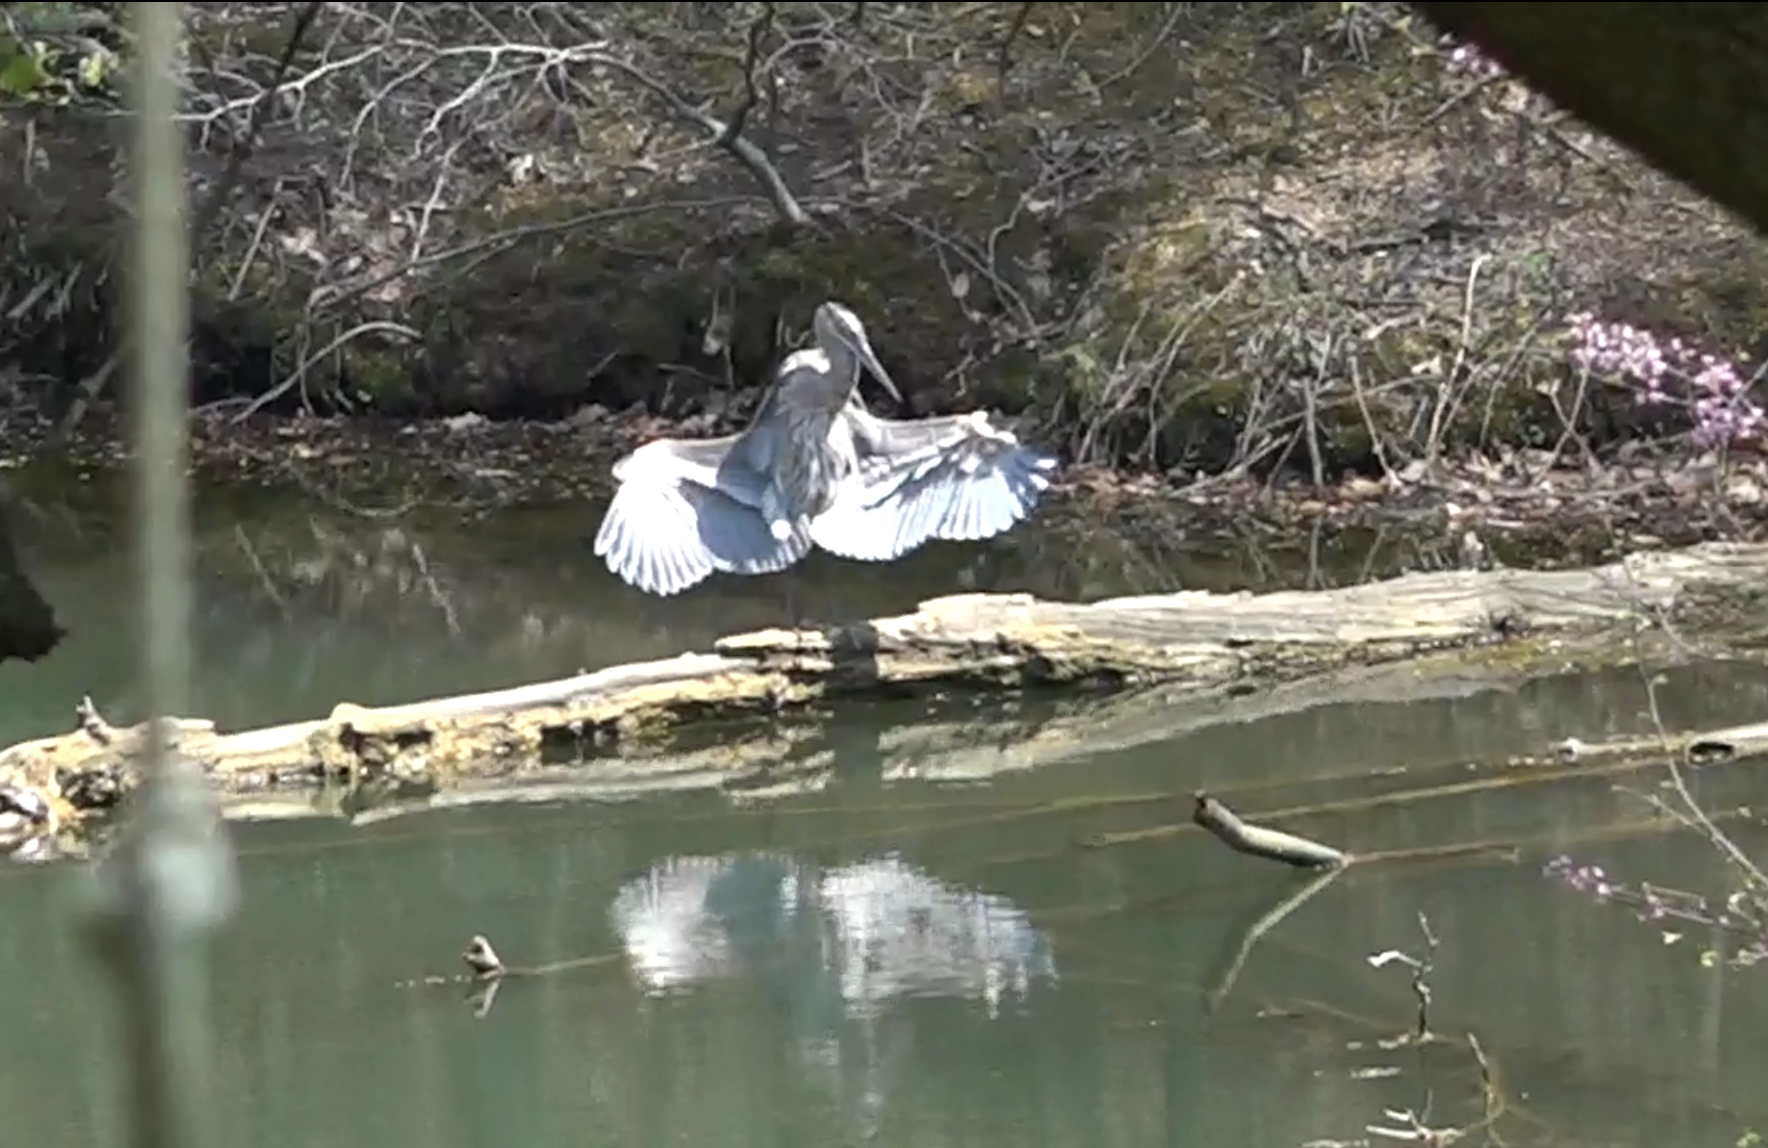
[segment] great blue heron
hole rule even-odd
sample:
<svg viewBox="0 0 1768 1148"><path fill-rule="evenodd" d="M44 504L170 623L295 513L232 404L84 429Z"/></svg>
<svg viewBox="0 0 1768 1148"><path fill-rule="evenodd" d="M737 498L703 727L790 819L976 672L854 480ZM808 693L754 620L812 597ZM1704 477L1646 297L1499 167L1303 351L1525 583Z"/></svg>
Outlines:
<svg viewBox="0 0 1768 1148"><path fill-rule="evenodd" d="M791 568L815 546L848 559L890 561L932 539L981 540L1001 533L1026 517L1050 483L1056 460L993 426L983 412L915 420L884 419L867 412L856 391L863 366L900 400L900 393L876 358L862 323L845 305L831 301L817 307L812 324L817 346L787 355L750 426L737 435L701 440L661 439L644 445L614 464L617 491L599 529L594 550L621 579L659 596L677 594L717 572L757 575Z"/></svg>

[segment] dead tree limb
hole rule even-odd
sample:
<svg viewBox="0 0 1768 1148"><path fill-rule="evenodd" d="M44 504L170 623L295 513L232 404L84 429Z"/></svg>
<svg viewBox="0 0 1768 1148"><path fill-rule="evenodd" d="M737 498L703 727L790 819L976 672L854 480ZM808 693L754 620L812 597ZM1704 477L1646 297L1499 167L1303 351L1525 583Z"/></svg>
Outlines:
<svg viewBox="0 0 1768 1148"><path fill-rule="evenodd" d="M1342 851L1300 836L1247 823L1216 799L1200 791L1196 794L1192 821L1235 851L1276 861L1298 868L1342 868L1350 858Z"/></svg>
<svg viewBox="0 0 1768 1148"><path fill-rule="evenodd" d="M671 87L631 62L612 55L586 56L585 62L599 64L621 73L662 99L676 115L705 129L714 145L728 152L762 185L775 209L782 219L796 226L809 225L811 218L790 189L781 173L764 149L741 134L758 97L754 74L762 38L772 25L773 8L770 3L749 29L744 66L744 98L727 122L690 103Z"/></svg>

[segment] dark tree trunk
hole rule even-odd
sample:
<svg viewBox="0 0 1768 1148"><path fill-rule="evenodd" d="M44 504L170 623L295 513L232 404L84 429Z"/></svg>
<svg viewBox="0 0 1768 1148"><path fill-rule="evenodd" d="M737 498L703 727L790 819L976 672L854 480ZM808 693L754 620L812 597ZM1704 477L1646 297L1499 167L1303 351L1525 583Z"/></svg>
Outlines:
<svg viewBox="0 0 1768 1148"><path fill-rule="evenodd" d="M5 492L0 489L0 664L9 659L34 661L49 653L66 633L56 622L53 609L26 575L19 561L12 533Z"/></svg>
<svg viewBox="0 0 1768 1148"><path fill-rule="evenodd" d="M1768 5L1749 3L1419 3L1414 5L1442 29L1473 43L1560 105L1638 152L1649 161L1754 224L1759 231L1768 231Z"/></svg>

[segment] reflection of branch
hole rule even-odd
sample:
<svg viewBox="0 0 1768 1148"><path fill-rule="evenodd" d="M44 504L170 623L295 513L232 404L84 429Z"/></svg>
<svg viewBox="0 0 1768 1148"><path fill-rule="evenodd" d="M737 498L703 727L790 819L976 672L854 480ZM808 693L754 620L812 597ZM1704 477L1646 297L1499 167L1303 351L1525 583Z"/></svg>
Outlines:
<svg viewBox="0 0 1768 1148"><path fill-rule="evenodd" d="M277 590L268 572L255 549L252 545L241 524L235 523L234 530L236 541L247 558L258 578L261 586L272 603L285 620L290 617L287 602Z"/></svg>
<svg viewBox="0 0 1768 1148"><path fill-rule="evenodd" d="M421 544L414 542L412 546L412 557L422 581L429 591L432 603L442 612L447 629L452 637L460 637L461 631L459 621L450 598L442 589L436 579L425 556Z"/></svg>
<svg viewBox="0 0 1768 1148"><path fill-rule="evenodd" d="M1252 949L1259 940L1284 919L1336 880L1344 871L1343 867L1337 867L1319 875L1264 914L1245 930L1235 955L1227 962L1225 970L1205 998L1205 1013L1213 1013L1231 990Z"/></svg>

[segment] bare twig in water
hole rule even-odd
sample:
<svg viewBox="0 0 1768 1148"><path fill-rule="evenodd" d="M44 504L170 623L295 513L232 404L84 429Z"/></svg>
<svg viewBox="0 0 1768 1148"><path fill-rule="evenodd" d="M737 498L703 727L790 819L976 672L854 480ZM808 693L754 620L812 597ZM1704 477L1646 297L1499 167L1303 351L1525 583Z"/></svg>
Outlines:
<svg viewBox="0 0 1768 1148"><path fill-rule="evenodd" d="M489 1011L502 984L509 979L538 977L554 973L580 969L605 967L619 963L624 957L620 953L592 955L533 967L506 965L487 937L478 933L470 938L460 956L468 971L463 974L443 975L431 974L396 982L395 988L429 987L464 984L471 987L466 1001L472 1008L475 1019L482 1019Z"/></svg>
<svg viewBox="0 0 1768 1148"><path fill-rule="evenodd" d="M1235 851L1301 868L1342 868L1351 858L1340 850L1299 836L1247 823L1213 797L1200 791L1195 794L1195 805L1191 820Z"/></svg>
<svg viewBox="0 0 1768 1148"><path fill-rule="evenodd" d="M1434 969L1434 956L1439 944L1426 916L1420 911L1418 921L1426 944L1425 957L1419 958L1399 950L1388 950L1368 957L1371 966L1379 968L1396 961L1412 969L1412 986L1418 1005L1415 1032L1411 1035L1418 1044L1426 1043L1434 1039L1430 1025L1430 1009L1432 994L1429 978Z"/></svg>
<svg viewBox="0 0 1768 1148"><path fill-rule="evenodd" d="M1495 1127L1508 1108L1492 1064L1476 1035L1469 1032L1464 1039L1478 1068L1484 1112L1481 1120L1466 1127L1427 1125L1433 1107L1432 1092L1426 1075L1423 1102L1419 1109L1384 1108L1382 1115L1387 1123L1365 1125L1365 1133L1374 1138L1408 1141L1435 1146L1453 1144L1475 1129L1486 1129L1489 1143L1505 1144ZM1425 955L1421 958L1395 949L1369 956L1369 964L1378 968L1390 963L1402 963L1411 970L1413 992L1419 1006L1414 1031L1394 1041L1383 1043L1383 1048L1409 1044L1420 1050L1420 1067L1428 1069L1422 1058L1422 1047L1439 1039L1432 1031L1430 1020L1431 991L1430 980L1439 941L1422 911L1416 917L1425 942Z"/></svg>
<svg viewBox="0 0 1768 1148"><path fill-rule="evenodd" d="M475 977L483 979L492 979L502 977L506 971L504 964L487 938L482 935L474 935L461 956Z"/></svg>
<svg viewBox="0 0 1768 1148"><path fill-rule="evenodd" d="M1449 1127L1434 1127L1424 1124L1419 1115L1411 1109L1386 1109L1383 1114L1393 1125L1366 1125L1364 1130L1372 1136L1390 1140L1411 1141L1435 1148L1453 1143L1463 1135L1464 1129Z"/></svg>
<svg viewBox="0 0 1768 1148"><path fill-rule="evenodd" d="M76 714L80 730L99 745L110 745L115 739L116 729L102 717L92 699L88 695L82 697L76 708Z"/></svg>
<svg viewBox="0 0 1768 1148"><path fill-rule="evenodd" d="M1467 1035L1467 1042L1479 1068L1485 1111L1483 1124L1489 1128L1495 1125L1507 1107L1494 1067L1476 1035L1470 1031Z"/></svg>

